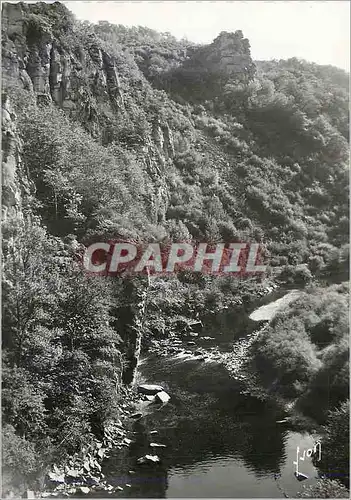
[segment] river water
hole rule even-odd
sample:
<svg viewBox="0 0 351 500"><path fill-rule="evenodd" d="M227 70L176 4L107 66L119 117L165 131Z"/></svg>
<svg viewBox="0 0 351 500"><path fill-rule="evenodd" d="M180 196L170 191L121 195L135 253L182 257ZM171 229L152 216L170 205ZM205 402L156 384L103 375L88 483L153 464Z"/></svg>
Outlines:
<svg viewBox="0 0 351 500"><path fill-rule="evenodd" d="M149 355L143 359L139 367L138 382L144 382L161 384L172 398L164 407L144 401L142 411L144 416L131 427L133 442L128 449L116 450L104 465L103 471L108 482L124 489L111 496L142 498L281 498L285 496L294 497L304 484L312 484L316 479L317 473L309 458L299 462L299 471L310 477L301 484L294 475L297 446L302 450L312 448L314 440L311 435L297 432L277 422L286 416L276 404L259 400L241 391L242 384L230 377L224 366L212 361L174 355L163 357ZM214 339L213 344L224 351L230 349L237 337L255 329L255 323L249 319L253 309L239 313L230 312L206 323L203 335L211 335ZM161 461L149 464L138 464L136 460L146 454L157 455ZM152 447L152 443L161 444L166 447ZM274 300L265 298L260 305ZM196 342L201 346L201 336Z"/></svg>

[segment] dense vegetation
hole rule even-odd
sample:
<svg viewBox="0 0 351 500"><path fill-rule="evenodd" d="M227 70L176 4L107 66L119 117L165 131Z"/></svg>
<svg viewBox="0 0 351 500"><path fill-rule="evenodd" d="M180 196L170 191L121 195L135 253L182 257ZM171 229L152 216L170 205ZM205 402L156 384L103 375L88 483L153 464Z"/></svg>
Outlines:
<svg viewBox="0 0 351 500"><path fill-rule="evenodd" d="M311 287L296 300L288 305L283 311L277 314L252 348L252 362L263 386L271 393L295 402L295 408L316 422L325 424L322 441L322 461L315 464L326 478L341 482L349 488L349 309L349 286L345 283L324 288ZM305 494L318 495L323 491L325 495L335 496L344 490L334 491L332 483L325 485L323 483Z"/></svg>
<svg viewBox="0 0 351 500"><path fill-rule="evenodd" d="M13 216L4 221L3 346L3 390L4 460L11 475L10 484L29 474L33 477L50 463L79 449L83 443L102 433L104 422L118 411L123 392L121 385L127 350L122 331L118 331L119 308L128 302L121 280L88 278L76 263L76 250L93 240L123 237L151 241L263 241L270 273L285 282L302 283L348 270L348 75L339 69L296 60L259 62L240 78L213 79L190 64L200 47L145 28L128 28L103 22L96 25L78 22L61 4L40 4L25 6L24 33L3 33L3 51L39 46L45 34L51 33L59 49L82 63L80 72L79 111L73 116L53 102L40 103L29 88L5 73L3 91L17 111L17 132L23 143L22 159L33 189L23 199L23 218ZM341 286L309 291L273 322L256 352L260 366L268 367L283 394L298 399L302 410L318 419L348 397L347 291ZM177 318L198 316L238 302L262 286L260 278L241 281L190 274L165 279L157 278L150 286L144 328L147 336L167 336ZM102 90L93 74L94 64L90 48L97 46L107 52L118 70L120 100ZM162 145L157 136L163 131Z"/></svg>
<svg viewBox="0 0 351 500"><path fill-rule="evenodd" d="M255 355L254 360L264 384L284 396L291 398L298 398L297 404L306 413L311 415L318 421L324 421L328 411L347 399L349 391L348 318L348 287L344 285L336 285L326 288L310 288L275 317L254 346Z"/></svg>
<svg viewBox="0 0 351 500"><path fill-rule="evenodd" d="M350 414L349 401L347 400L341 404L339 408L329 412L327 422L324 428L324 435L322 443L324 452L321 462L318 466L325 477L332 479L337 479L349 488L349 447L350 439L349 420Z"/></svg>

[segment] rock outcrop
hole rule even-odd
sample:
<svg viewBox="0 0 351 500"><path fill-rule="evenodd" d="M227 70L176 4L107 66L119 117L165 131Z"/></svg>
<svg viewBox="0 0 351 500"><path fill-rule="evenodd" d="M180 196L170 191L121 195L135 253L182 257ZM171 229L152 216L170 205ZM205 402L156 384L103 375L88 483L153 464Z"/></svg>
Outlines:
<svg viewBox="0 0 351 500"><path fill-rule="evenodd" d="M42 15L33 14L30 6L22 3L14 4L4 3L2 11L3 50L3 78L5 82L12 81L33 93L38 104L54 103L73 119L79 121L94 138L102 141L105 136L106 113L118 120L124 121L128 112L125 107L124 98L118 68L119 62L102 47L94 33L85 34L85 45L77 47L64 42L66 32L75 41L71 27L64 30L62 36L50 25L49 6L42 5ZM164 174L167 163L174 157L174 149L172 132L168 124L156 119L154 128L150 135L145 134L141 154L155 191L149 204L156 223L164 220L169 200L168 190L164 178ZM8 203L11 196L8 190Z"/></svg>
<svg viewBox="0 0 351 500"><path fill-rule="evenodd" d="M221 32L211 44L196 49L191 57L185 62L184 67L191 67L198 72L203 72L214 75L220 78L228 78L242 81L249 80L255 75L255 66L252 60L250 50L250 45L248 39L244 38L241 29L233 33L225 32Z"/></svg>
<svg viewBox="0 0 351 500"><path fill-rule="evenodd" d="M225 84L230 82L234 84L245 85L253 79L256 71L256 67L251 58L249 40L243 37L243 33L239 30L234 33L222 32L219 35L212 43L207 45L193 48L189 51L189 55L185 61L180 65L171 69L165 78L168 88L188 100L199 103L219 97L223 94L223 88Z"/></svg>
<svg viewBox="0 0 351 500"><path fill-rule="evenodd" d="M136 369L140 356L143 331L143 325L147 293L149 285L149 281L148 277L138 277L132 280L127 278L124 283L124 296L128 298L128 302L125 306L117 308L117 331L120 332L125 345L125 365L122 377L124 383L128 385L133 383Z"/></svg>
<svg viewBox="0 0 351 500"><path fill-rule="evenodd" d="M250 49L250 45L248 39L244 38L241 29L233 33L221 32L217 38L208 46L203 51L203 63L208 67L211 72L226 75L232 78L246 79L253 78L255 67L251 58Z"/></svg>
<svg viewBox="0 0 351 500"><path fill-rule="evenodd" d="M37 101L44 104L53 101L66 112L74 118L78 118L93 135L99 136L98 117L96 99L102 100L109 103L114 113L124 109L123 98L116 64L112 57L98 45L93 34L90 38L90 46L79 52L68 49L58 36L54 35L48 23L41 18L30 13L29 7L24 4L3 4L2 29L4 34L3 55L3 76L4 80L13 79L21 81L24 88L33 89L37 97Z"/></svg>
<svg viewBox="0 0 351 500"><path fill-rule="evenodd" d="M16 125L17 118L11 104L9 96L5 93L2 97L2 148L3 152L2 157L2 220L5 221L11 217L18 217L23 218L28 198L34 190L34 185L30 181L28 173L25 169L22 159L22 150L23 144L19 136Z"/></svg>
<svg viewBox="0 0 351 500"><path fill-rule="evenodd" d="M115 62L111 56L106 52L102 50L103 70L104 72L102 77L106 84L112 107L116 110L124 109L123 93L122 95L121 87L117 70Z"/></svg>

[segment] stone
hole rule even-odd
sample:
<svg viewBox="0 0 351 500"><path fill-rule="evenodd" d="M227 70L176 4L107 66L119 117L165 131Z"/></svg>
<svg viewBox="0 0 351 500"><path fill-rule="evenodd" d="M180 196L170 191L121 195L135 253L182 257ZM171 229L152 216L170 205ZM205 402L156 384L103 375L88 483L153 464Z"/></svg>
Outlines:
<svg viewBox="0 0 351 500"><path fill-rule="evenodd" d="M173 158L175 154L173 136L172 132L167 122L163 128L162 127L163 139L163 147L164 153L166 158Z"/></svg>
<svg viewBox="0 0 351 500"><path fill-rule="evenodd" d="M107 52L101 50L103 64L103 68L105 73L108 92L112 106L116 109L124 109L124 101L118 74L117 71L114 60Z"/></svg>
<svg viewBox="0 0 351 500"><path fill-rule="evenodd" d="M252 79L256 69L251 57L249 41L243 37L243 33L239 30L233 33L222 31L211 44L199 48L194 54L188 64L203 67L208 71L217 74L228 77L238 77L241 79Z"/></svg>
<svg viewBox="0 0 351 500"><path fill-rule="evenodd" d="M51 472L49 472L48 475L49 478L52 482L63 483L65 482L65 477L63 473Z"/></svg>
<svg viewBox="0 0 351 500"><path fill-rule="evenodd" d="M299 480L297 481L303 481L309 478L309 476L302 473L298 472L295 471L294 473L295 477Z"/></svg>
<svg viewBox="0 0 351 500"><path fill-rule="evenodd" d="M22 81L24 89L28 90L32 92L34 90L33 87L32 81L30 77L25 69L21 69L19 72L19 76L21 81Z"/></svg>
<svg viewBox="0 0 351 500"><path fill-rule="evenodd" d="M289 422L289 419L287 418L285 418L283 419L275 422L280 424L282 423L286 423Z"/></svg>
<svg viewBox="0 0 351 500"><path fill-rule="evenodd" d="M152 443L154 442L150 443L150 447L159 448L166 448L166 445L159 443Z"/></svg>
<svg viewBox="0 0 351 500"><path fill-rule="evenodd" d="M149 395L154 395L158 393L163 391L164 389L162 386L153 384L143 384L138 386L138 392L142 394Z"/></svg>
<svg viewBox="0 0 351 500"><path fill-rule="evenodd" d="M133 414L132 413L131 418L135 419L139 419L143 416L142 413L138 412Z"/></svg>
<svg viewBox="0 0 351 500"><path fill-rule="evenodd" d="M24 498L29 499L34 499L36 498L34 492L35 491L30 490L26 490L24 497Z"/></svg>
<svg viewBox="0 0 351 500"><path fill-rule="evenodd" d="M170 400L170 396L164 391L160 391L162 392L158 392L155 397L155 401L160 402L164 404L168 402Z"/></svg>
<svg viewBox="0 0 351 500"><path fill-rule="evenodd" d="M149 401L153 401L155 400L155 396L153 395L145 395L146 400Z"/></svg>
<svg viewBox="0 0 351 500"><path fill-rule="evenodd" d="M156 455L145 455L145 456L138 459L137 462L143 464L141 463L153 462L155 463L160 461L159 457Z"/></svg>

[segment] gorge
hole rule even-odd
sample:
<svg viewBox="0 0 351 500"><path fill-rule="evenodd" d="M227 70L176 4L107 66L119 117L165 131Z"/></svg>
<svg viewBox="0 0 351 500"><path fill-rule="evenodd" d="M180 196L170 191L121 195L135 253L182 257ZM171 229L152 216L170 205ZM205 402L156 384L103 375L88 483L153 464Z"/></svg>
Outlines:
<svg viewBox="0 0 351 500"><path fill-rule="evenodd" d="M200 45L143 27L127 27L103 21L93 24L78 20L62 3L2 3L2 158L3 316L2 328L3 498L26 496L157 497L204 496L241 497L311 495L316 498L348 495L348 408L349 380L348 311L349 229L348 206L348 74L337 68L300 60L252 61L249 42L239 28L234 33L222 32L210 44ZM215 275L187 268L169 276L94 276L84 271L79 258L91 244L123 240L135 245L168 245L185 242L213 246L245 243L262 247L266 273L237 276ZM297 447L310 449L313 436L322 439L322 461L307 466L307 494L293 474ZM171 398L165 405L140 396L135 387L144 382L160 384ZM278 302L283 307L271 317Z"/></svg>

